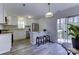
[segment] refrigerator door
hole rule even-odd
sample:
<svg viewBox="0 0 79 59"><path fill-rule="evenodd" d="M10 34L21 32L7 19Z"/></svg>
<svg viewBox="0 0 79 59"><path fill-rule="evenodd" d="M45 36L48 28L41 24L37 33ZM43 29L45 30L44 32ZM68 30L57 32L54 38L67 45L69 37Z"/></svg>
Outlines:
<svg viewBox="0 0 79 59"><path fill-rule="evenodd" d="M39 31L39 24L37 23L32 23L32 31Z"/></svg>

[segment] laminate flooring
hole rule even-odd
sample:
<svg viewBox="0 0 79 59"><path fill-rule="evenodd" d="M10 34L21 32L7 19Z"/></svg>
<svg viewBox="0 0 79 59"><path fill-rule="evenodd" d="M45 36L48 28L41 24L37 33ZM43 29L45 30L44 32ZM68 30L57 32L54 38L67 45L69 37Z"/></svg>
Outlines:
<svg viewBox="0 0 79 59"><path fill-rule="evenodd" d="M64 48L60 45L56 43L47 43L43 45L40 45L39 47L36 45L32 45L30 44L30 40L29 39L26 39L22 40L14 42L14 44L12 50L6 53L1 54L4 55L67 55L67 53Z"/></svg>

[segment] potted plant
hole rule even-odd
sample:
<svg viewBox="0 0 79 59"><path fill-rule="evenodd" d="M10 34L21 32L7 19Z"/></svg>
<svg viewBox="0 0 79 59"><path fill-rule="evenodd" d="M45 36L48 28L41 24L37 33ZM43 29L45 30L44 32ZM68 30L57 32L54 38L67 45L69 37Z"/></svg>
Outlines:
<svg viewBox="0 0 79 59"><path fill-rule="evenodd" d="M79 26L71 24L67 24L70 25L68 27L69 31L69 35L73 36L72 37L72 42L73 48L79 49Z"/></svg>

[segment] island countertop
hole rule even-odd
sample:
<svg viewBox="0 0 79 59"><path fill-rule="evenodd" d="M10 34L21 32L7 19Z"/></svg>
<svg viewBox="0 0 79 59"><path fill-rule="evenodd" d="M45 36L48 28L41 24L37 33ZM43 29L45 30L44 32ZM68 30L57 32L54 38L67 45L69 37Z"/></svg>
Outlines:
<svg viewBox="0 0 79 59"><path fill-rule="evenodd" d="M12 33L11 34L14 32L2 32L0 35Z"/></svg>

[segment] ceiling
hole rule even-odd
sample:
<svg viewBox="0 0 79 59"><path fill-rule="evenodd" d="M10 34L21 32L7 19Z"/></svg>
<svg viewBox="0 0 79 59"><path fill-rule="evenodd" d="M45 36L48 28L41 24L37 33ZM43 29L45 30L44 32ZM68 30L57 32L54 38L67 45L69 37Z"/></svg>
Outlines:
<svg viewBox="0 0 79 59"><path fill-rule="evenodd" d="M26 16L29 15L36 17L40 17L44 16L47 11L48 13L48 7L47 3L26 3L26 6L22 6L22 3L8 3L10 4L7 3L5 4L4 5L5 9L9 15L22 15ZM75 3L51 3L51 11L54 13L58 12L56 11L60 11L67 10L65 9L71 8L75 6L79 5L79 4Z"/></svg>

